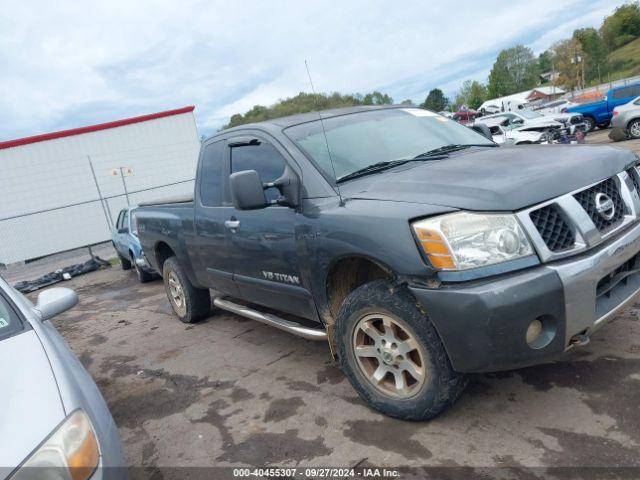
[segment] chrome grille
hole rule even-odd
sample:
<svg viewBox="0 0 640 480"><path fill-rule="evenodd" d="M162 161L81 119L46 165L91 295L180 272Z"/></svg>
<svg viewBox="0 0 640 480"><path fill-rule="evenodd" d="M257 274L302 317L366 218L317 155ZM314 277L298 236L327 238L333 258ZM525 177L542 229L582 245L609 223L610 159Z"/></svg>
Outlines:
<svg viewBox="0 0 640 480"><path fill-rule="evenodd" d="M549 249L554 252L561 251L573 247L575 240L575 236L572 230L567 223L559 209L556 205L551 204L534 211L530 212L529 216Z"/></svg>
<svg viewBox="0 0 640 480"><path fill-rule="evenodd" d="M541 261L546 262L563 258L586 251L600 244L640 220L640 171L634 167L621 172L608 179L530 207L516 213L519 220L527 232ZM596 208L596 196L599 192L610 198L616 212L611 216L611 203L601 196L598 202L602 215ZM611 218L607 219L607 212Z"/></svg>
<svg viewBox="0 0 640 480"><path fill-rule="evenodd" d="M575 194L574 197L581 205L588 214L598 230L603 233L608 231L616 227L622 222L625 212L625 206L615 181L612 177L602 182ZM595 198L598 193L603 193L612 200L615 208L613 217L608 219L597 211Z"/></svg>

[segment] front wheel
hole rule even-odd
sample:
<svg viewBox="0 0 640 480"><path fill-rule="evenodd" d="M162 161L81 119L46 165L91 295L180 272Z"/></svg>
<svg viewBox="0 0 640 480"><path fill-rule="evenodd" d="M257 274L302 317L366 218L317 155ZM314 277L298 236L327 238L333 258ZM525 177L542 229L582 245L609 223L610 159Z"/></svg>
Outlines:
<svg viewBox="0 0 640 480"><path fill-rule="evenodd" d="M629 136L634 139L640 139L640 119L635 119L629 123L628 128Z"/></svg>
<svg viewBox="0 0 640 480"><path fill-rule="evenodd" d="M584 117L583 122L584 120L585 128L586 132L590 132L594 130L596 126L596 123L594 119L590 117Z"/></svg>
<svg viewBox="0 0 640 480"><path fill-rule="evenodd" d="M163 269L163 278L166 292L174 312L183 323L194 323L206 317L210 312L211 303L210 294L208 289L200 289L193 286L179 264L177 257L171 257L164 262Z"/></svg>
<svg viewBox="0 0 640 480"><path fill-rule="evenodd" d="M353 291L345 300L337 316L337 336L339 361L342 368L352 385L371 407L387 415L408 420L425 420L435 417L455 402L466 385L466 378L453 370L441 341L429 319L417 306L415 300L405 288L398 287L387 281L377 281L364 285Z"/></svg>

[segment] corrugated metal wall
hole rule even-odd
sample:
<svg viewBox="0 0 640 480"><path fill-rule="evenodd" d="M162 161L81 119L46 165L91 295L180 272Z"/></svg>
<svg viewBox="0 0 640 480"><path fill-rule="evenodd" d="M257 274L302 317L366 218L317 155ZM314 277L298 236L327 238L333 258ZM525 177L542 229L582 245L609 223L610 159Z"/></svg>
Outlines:
<svg viewBox="0 0 640 480"><path fill-rule="evenodd" d="M101 205L89 162L91 158L100 189L114 222L120 209L127 205L121 177L112 177L112 171L120 167L133 168L133 175L125 177L132 204L151 199L192 192L198 153L200 144L192 112L166 117L109 129L29 144L0 151L0 263L6 264L35 258L103 241L109 240L111 234Z"/></svg>

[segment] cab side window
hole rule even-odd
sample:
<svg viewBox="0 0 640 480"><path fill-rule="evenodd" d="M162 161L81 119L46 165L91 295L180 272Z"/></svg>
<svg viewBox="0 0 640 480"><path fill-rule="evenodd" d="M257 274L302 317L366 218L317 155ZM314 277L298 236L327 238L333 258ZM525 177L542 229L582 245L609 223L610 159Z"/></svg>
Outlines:
<svg viewBox="0 0 640 480"><path fill-rule="evenodd" d="M614 99L621 99L629 97L633 95L633 87L625 87L616 91L615 90L613 95Z"/></svg>
<svg viewBox="0 0 640 480"><path fill-rule="evenodd" d="M126 209L120 211L116 224L116 229L120 230L121 229L124 227L125 223L126 213Z"/></svg>
<svg viewBox="0 0 640 480"><path fill-rule="evenodd" d="M261 141L260 143L247 145L236 146L231 148L231 173L248 170L255 170L259 175L263 183L273 182L282 176L285 169L286 161L274 146L267 142ZM276 200L280 195L278 189L273 188L265 190L265 194L268 200Z"/></svg>
<svg viewBox="0 0 640 480"><path fill-rule="evenodd" d="M210 144L205 147L202 157L201 176L199 190L201 203L206 206L220 206L222 197L221 191L222 185L222 174L225 142L222 140Z"/></svg>

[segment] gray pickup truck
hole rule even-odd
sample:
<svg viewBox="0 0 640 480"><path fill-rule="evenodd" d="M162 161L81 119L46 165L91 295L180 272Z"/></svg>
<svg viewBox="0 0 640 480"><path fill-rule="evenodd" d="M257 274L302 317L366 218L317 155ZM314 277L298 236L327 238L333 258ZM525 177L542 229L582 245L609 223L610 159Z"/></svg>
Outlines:
<svg viewBox="0 0 640 480"><path fill-rule="evenodd" d="M454 402L465 385L465 373L496 371L542 363L589 341L590 335L636 297L640 289L640 178L637 167L640 160L631 152L607 146L555 145L500 147L474 131L427 110L399 107L357 107L282 118L220 131L202 143L193 197L143 205L138 211L139 238L148 261L163 276L170 303L182 322L192 322L210 315L211 304L310 339L326 340L352 385L371 406L391 416L416 420L434 417Z"/></svg>

